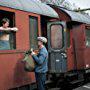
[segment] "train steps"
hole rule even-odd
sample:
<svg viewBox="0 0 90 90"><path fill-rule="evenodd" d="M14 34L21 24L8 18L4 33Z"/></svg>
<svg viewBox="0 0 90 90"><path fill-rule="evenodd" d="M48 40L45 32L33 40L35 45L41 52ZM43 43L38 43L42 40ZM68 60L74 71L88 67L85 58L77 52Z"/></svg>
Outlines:
<svg viewBox="0 0 90 90"><path fill-rule="evenodd" d="M76 80L69 83L71 84L76 84L84 82L84 79L80 80Z"/></svg>
<svg viewBox="0 0 90 90"><path fill-rule="evenodd" d="M52 89L47 89L50 90L60 90L60 88L50 88Z"/></svg>

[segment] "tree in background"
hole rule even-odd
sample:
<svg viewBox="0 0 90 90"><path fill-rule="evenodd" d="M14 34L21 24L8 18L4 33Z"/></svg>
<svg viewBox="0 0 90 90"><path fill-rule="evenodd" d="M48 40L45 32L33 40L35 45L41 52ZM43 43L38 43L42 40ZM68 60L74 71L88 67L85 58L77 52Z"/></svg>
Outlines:
<svg viewBox="0 0 90 90"><path fill-rule="evenodd" d="M51 4L58 5L58 6L61 5L62 2L66 0L39 0L42 2L47 4Z"/></svg>
<svg viewBox="0 0 90 90"><path fill-rule="evenodd" d="M70 0L39 0L42 2L47 4L51 4L59 6L62 6L68 9L74 10L72 9L77 9L77 6L74 4L72 4L68 1Z"/></svg>
<svg viewBox="0 0 90 90"><path fill-rule="evenodd" d="M34 0L37 1L47 4L50 4L63 7L67 9L71 10L85 14L89 14L87 12L87 10L90 10L90 8L83 9L79 9L81 8L79 7L74 3L71 4L69 1L71 0Z"/></svg>

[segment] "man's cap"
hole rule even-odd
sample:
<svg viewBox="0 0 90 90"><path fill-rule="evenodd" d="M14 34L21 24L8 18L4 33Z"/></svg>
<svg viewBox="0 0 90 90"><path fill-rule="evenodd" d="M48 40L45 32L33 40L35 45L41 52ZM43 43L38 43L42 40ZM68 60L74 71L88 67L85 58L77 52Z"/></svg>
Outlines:
<svg viewBox="0 0 90 90"><path fill-rule="evenodd" d="M44 42L42 43L47 43L47 39L44 37L38 37L37 39L40 41Z"/></svg>

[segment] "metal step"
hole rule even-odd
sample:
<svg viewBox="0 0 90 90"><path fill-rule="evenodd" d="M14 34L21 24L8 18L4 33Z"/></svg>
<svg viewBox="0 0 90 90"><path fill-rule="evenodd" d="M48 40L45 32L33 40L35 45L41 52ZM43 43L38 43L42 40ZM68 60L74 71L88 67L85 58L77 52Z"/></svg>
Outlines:
<svg viewBox="0 0 90 90"><path fill-rule="evenodd" d="M50 90L60 90L60 88L50 88L52 89L47 89Z"/></svg>
<svg viewBox="0 0 90 90"><path fill-rule="evenodd" d="M67 74L68 77L72 77L77 75L77 73L71 73Z"/></svg>
<svg viewBox="0 0 90 90"><path fill-rule="evenodd" d="M45 83L46 85L52 83L52 81L51 80L47 80Z"/></svg>
<svg viewBox="0 0 90 90"><path fill-rule="evenodd" d="M71 84L76 84L84 81L84 79L80 80L76 80L69 83Z"/></svg>

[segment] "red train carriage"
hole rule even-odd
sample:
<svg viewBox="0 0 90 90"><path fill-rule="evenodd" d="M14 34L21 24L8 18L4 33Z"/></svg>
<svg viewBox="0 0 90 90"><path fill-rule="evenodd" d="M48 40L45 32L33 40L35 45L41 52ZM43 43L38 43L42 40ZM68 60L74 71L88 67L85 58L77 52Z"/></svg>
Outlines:
<svg viewBox="0 0 90 90"><path fill-rule="evenodd" d="M48 35L48 43L49 49L48 47L49 55L49 72L54 74L54 76L53 80L57 80L56 81L58 84L60 81L60 76L59 74L63 73L63 78L64 78L72 84L79 82L84 81L90 78L90 45L90 26L90 20L89 22L90 16L88 15L87 15L76 12L69 10L66 9L61 7L50 5L58 14L59 16L59 22L54 23L52 22L48 24L48 31L47 29ZM54 78L59 77L56 79Z"/></svg>
<svg viewBox="0 0 90 90"><path fill-rule="evenodd" d="M60 24L62 25L64 23L63 27L65 28L64 31L66 34L65 36L67 37L64 37L65 41L64 43L66 44L66 49L65 49L67 53L67 57L68 61L67 59L68 64L67 65L67 69L68 71L76 69L84 69L88 68L89 70L90 66L90 60L88 59L89 57L89 34L90 20L89 22L90 16L79 13L72 11L66 9L61 7L52 6L56 11L58 13L60 22L64 22ZM87 49L88 49L88 53L87 54ZM51 25L53 25L52 22ZM59 24L58 22L57 24ZM87 58L86 56L87 55Z"/></svg>
<svg viewBox="0 0 90 90"><path fill-rule="evenodd" d="M90 20L89 22L90 16L71 11L60 7L54 6L50 7L41 3L38 3L32 0L26 0L28 1L22 0L18 0L14 1L10 0L0 0L0 20L4 17L5 17L9 18L11 22L9 26L15 26L19 28L19 32L10 34L10 40L11 50L4 50L0 51L0 69L1 73L0 78L0 90L25 90L29 90L30 89L32 84L35 83L35 79L34 74L33 72L26 72L22 63L21 62L22 59L25 51L30 49L31 48L37 49L37 41L36 37L41 35L46 37L48 38L48 42L47 46L49 54L49 70L48 79L55 81L56 86L57 85L61 83L58 83L65 79L73 83L73 81L76 82L75 80L83 80L86 74L89 78L90 77L89 73L90 67L90 62L89 58L90 48L90 34L89 36L90 30Z"/></svg>
<svg viewBox="0 0 90 90"><path fill-rule="evenodd" d="M31 84L35 83L35 80L34 73L32 72L29 73L24 70L24 67L22 63L21 64L22 57L23 59L24 53L25 51L30 49L31 47L35 49L37 49L37 36L40 36L41 34L41 17L45 19L53 18L57 18L58 16L56 12L50 7L46 5L36 2L32 0L0 0L0 20L5 17L9 19L10 19L10 27L16 26L20 30L16 33L11 33L10 36L10 40L11 50L4 50L0 51L0 72L0 90L30 90L31 86ZM44 24L44 21L43 22Z"/></svg>

